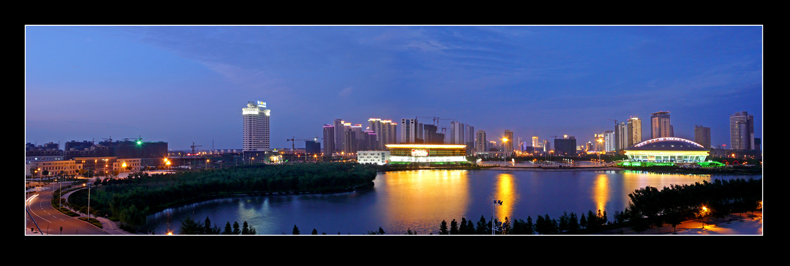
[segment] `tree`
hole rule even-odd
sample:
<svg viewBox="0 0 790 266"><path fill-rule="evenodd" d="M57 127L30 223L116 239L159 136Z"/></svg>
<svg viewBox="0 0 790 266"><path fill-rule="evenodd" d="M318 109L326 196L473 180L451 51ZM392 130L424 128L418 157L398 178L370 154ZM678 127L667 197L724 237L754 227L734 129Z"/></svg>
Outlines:
<svg viewBox="0 0 790 266"><path fill-rule="evenodd" d="M442 235L450 233L448 231L448 229L447 224L445 220L442 220L440 227L439 234Z"/></svg>
<svg viewBox="0 0 790 266"><path fill-rule="evenodd" d="M379 226L378 232L380 235L384 235L385 233L385 231L380 227Z"/></svg>
<svg viewBox="0 0 790 266"><path fill-rule="evenodd" d="M578 229L579 231L579 223L575 213L572 212L570 215L568 222L568 228L569 232L576 232Z"/></svg>
<svg viewBox="0 0 790 266"><path fill-rule="evenodd" d="M201 226L196 222L194 221L192 217L187 217L186 219L181 221L181 225L179 230L179 234L199 234L202 230Z"/></svg>
<svg viewBox="0 0 790 266"><path fill-rule="evenodd" d="M580 226L583 228L587 228L587 223L588 223L586 218L583 212L582 215L580 219Z"/></svg>
<svg viewBox="0 0 790 266"><path fill-rule="evenodd" d="M462 218L459 229L459 233L462 234L468 234L467 223L464 217L462 217Z"/></svg>
<svg viewBox="0 0 790 266"><path fill-rule="evenodd" d="M476 230L476 234L491 234L491 223L486 223L486 219L481 214L481 217L477 224Z"/></svg>
<svg viewBox="0 0 790 266"><path fill-rule="evenodd" d="M228 234L233 234L231 226L231 224L230 225L229 221L227 221L224 230L222 233L223 234L230 235Z"/></svg>
<svg viewBox="0 0 790 266"><path fill-rule="evenodd" d="M451 221L450 234L458 234L459 232L457 221L454 219Z"/></svg>
<svg viewBox="0 0 790 266"><path fill-rule="evenodd" d="M528 215L527 221L524 227L523 226L524 232L525 234L529 234L530 235L534 234L534 227L533 222L530 215L529 217Z"/></svg>
<svg viewBox="0 0 790 266"><path fill-rule="evenodd" d="M214 233L211 227L211 223L209 217L207 217L204 222L204 226L203 228L204 234L214 234Z"/></svg>
<svg viewBox="0 0 790 266"><path fill-rule="evenodd" d="M243 224L241 232L242 235L246 235L249 234L249 229L248 225L246 221L244 221Z"/></svg>
<svg viewBox="0 0 790 266"><path fill-rule="evenodd" d="M570 218L567 213L567 212L564 211L563 215L559 218L559 228L560 232L564 232L569 230L569 222Z"/></svg>
<svg viewBox="0 0 790 266"><path fill-rule="evenodd" d="M293 235L299 235L300 233L300 232L297 226L295 224L292 232Z"/></svg>
<svg viewBox="0 0 790 266"><path fill-rule="evenodd" d="M314 228L311 234L313 235L317 235L318 233L316 229Z"/></svg>
<svg viewBox="0 0 790 266"><path fill-rule="evenodd" d="M237 235L239 235L241 232L240 227L237 221L234 221L232 234Z"/></svg>

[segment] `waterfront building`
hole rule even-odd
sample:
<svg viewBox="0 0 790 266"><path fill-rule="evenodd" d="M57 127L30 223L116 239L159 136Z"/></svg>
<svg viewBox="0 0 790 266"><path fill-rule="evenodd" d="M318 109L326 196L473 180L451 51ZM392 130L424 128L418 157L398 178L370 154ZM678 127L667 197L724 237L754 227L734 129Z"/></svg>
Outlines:
<svg viewBox="0 0 790 266"><path fill-rule="evenodd" d="M679 163L704 162L706 158L710 153L710 150L695 142L686 139L674 137L665 137L661 138L654 138L637 144L624 150L630 161L643 162L670 162Z"/></svg>
<svg viewBox="0 0 790 266"><path fill-rule="evenodd" d="M436 164L461 163L468 163L465 156L466 152L466 145L444 144L388 144L387 147L390 152L390 156L389 159L391 164L425 163Z"/></svg>
<svg viewBox="0 0 790 266"><path fill-rule="evenodd" d="M604 151L607 152L614 152L616 149L615 139L615 135L614 131L605 131L603 135L604 135Z"/></svg>
<svg viewBox="0 0 790 266"><path fill-rule="evenodd" d="M333 123L334 131L335 129L334 138L334 146L335 152L341 152L344 147L344 138L345 134L344 125L344 121L341 119L334 119Z"/></svg>
<svg viewBox="0 0 790 266"><path fill-rule="evenodd" d="M749 114L745 111L734 113L730 118L730 129L731 149L738 150L752 150L755 148L754 137L754 125L753 116Z"/></svg>
<svg viewBox="0 0 790 266"><path fill-rule="evenodd" d="M261 101L254 102L250 101L242 111L243 115L243 151L259 151L268 150L270 147L270 127L269 123L270 117L270 109L266 109L266 103Z"/></svg>
<svg viewBox="0 0 790 266"><path fill-rule="evenodd" d="M323 156L326 157L331 157L334 151L336 150L334 146L335 142L335 130L334 125L329 124L325 124L323 127L324 152Z"/></svg>
<svg viewBox="0 0 790 266"><path fill-rule="evenodd" d="M379 138L384 140L384 141L382 145L391 144L393 144L397 143L397 123L394 123L390 120L381 120L382 124L382 136L379 136ZM382 149L385 147L384 145Z"/></svg>
<svg viewBox="0 0 790 266"><path fill-rule="evenodd" d="M665 137L671 137L672 135L670 124L670 117L669 112L662 111L653 113L651 115L651 139Z"/></svg>
<svg viewBox="0 0 790 266"><path fill-rule="evenodd" d="M344 138L343 142L344 146L343 151L345 154L349 154L354 153L358 150L357 145L358 144L356 131L352 130L350 125L345 127L344 132Z"/></svg>
<svg viewBox="0 0 790 266"><path fill-rule="evenodd" d="M511 154L513 151L513 143L514 139L513 136L513 132L507 129L504 132L504 137L507 141L503 141L503 149L506 154Z"/></svg>
<svg viewBox="0 0 790 266"><path fill-rule="evenodd" d="M593 150L600 152L600 151L604 151L604 138L603 134L594 134L594 139L592 147Z"/></svg>
<svg viewBox="0 0 790 266"><path fill-rule="evenodd" d="M467 155L471 155L473 152L475 145L475 134L474 127L468 124L465 124L464 128L465 130L464 134L465 138L464 144L467 146L466 151Z"/></svg>
<svg viewBox="0 0 790 266"><path fill-rule="evenodd" d="M438 131L438 127L435 125L424 124L424 137L425 135L424 143L427 144L444 144L444 135L440 133L436 132Z"/></svg>
<svg viewBox="0 0 790 266"><path fill-rule="evenodd" d="M458 121L452 121L451 124L450 133L449 138L450 136L449 143L452 144L465 144L464 124Z"/></svg>
<svg viewBox="0 0 790 266"><path fill-rule="evenodd" d="M628 147L627 145L628 141L627 142L628 134L628 128L626 122L623 121L618 124L615 125L615 129L616 149L617 151L621 151Z"/></svg>
<svg viewBox="0 0 790 266"><path fill-rule="evenodd" d="M475 150L477 152L484 152L488 151L487 146L488 143L486 139L486 135L485 131L481 130L479 130L478 129L476 137L477 136L475 143L476 143Z"/></svg>
<svg viewBox="0 0 790 266"><path fill-rule="evenodd" d="M390 151L373 151L368 150L364 151L357 151L357 163L362 164L370 164L383 165L389 163L390 157Z"/></svg>
<svg viewBox="0 0 790 266"><path fill-rule="evenodd" d="M704 127L701 125L697 125L695 124L694 130L695 142L700 144L704 147L710 149L711 147L711 138L710 127Z"/></svg>
<svg viewBox="0 0 790 266"><path fill-rule="evenodd" d="M545 140L544 138L542 147L544 152L550 152L551 150L551 145L546 138Z"/></svg>
<svg viewBox="0 0 790 266"><path fill-rule="evenodd" d="M554 138L555 155L574 156L576 155L577 146L575 137L573 136L564 135L562 139Z"/></svg>
<svg viewBox="0 0 790 266"><path fill-rule="evenodd" d="M537 148L541 147L538 136L533 136L532 139L532 147Z"/></svg>
<svg viewBox="0 0 790 266"><path fill-rule="evenodd" d="M415 139L417 144L418 143L423 143L425 142L424 133L424 125L425 124L417 122L416 134L417 132Z"/></svg>
<svg viewBox="0 0 790 266"><path fill-rule="evenodd" d="M637 143L642 142L642 135L641 120L637 117L631 117L627 122L627 137L626 146L631 147Z"/></svg>
<svg viewBox="0 0 790 266"><path fill-rule="evenodd" d="M418 123L417 119L412 119L402 118L401 121L401 136L400 143L416 143L416 137L418 136L417 131L417 123Z"/></svg>

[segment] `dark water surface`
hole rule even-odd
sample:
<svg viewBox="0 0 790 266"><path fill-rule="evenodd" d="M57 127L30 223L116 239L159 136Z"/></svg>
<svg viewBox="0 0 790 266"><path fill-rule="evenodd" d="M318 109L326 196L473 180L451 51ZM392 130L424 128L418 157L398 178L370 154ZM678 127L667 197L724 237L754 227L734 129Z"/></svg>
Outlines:
<svg viewBox="0 0 790 266"><path fill-rule="evenodd" d="M324 195L288 195L239 197L213 200L170 209L148 216L146 229L161 235L170 230L177 234L181 220L191 216L201 223L208 217L222 229L226 222L238 221L240 225L245 221L256 229L258 234L291 234L295 224L303 234L310 234L314 228L321 234L361 234L381 228L388 234L403 234L409 229L422 234L437 233L442 220L447 221L448 227L452 219L460 221L462 216L476 223L483 214L489 220L495 215L501 222L505 217L526 220L529 215L535 221L537 215L548 215L552 218L559 218L564 212L575 212L578 216L590 210L605 210L610 220L615 211L623 211L630 201L628 194L639 188L650 186L660 189L671 184L689 184L716 179L757 178L762 176L697 175L659 174L625 170L611 171L579 171L555 172L531 171L464 170L419 170L379 173L375 180L373 188L353 192ZM492 206L493 199L504 201L502 205Z"/></svg>

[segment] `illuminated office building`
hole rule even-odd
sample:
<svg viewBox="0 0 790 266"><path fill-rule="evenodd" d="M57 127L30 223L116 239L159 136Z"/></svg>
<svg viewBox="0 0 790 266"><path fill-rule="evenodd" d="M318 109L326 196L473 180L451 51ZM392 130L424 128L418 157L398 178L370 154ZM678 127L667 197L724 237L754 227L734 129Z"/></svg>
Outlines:
<svg viewBox="0 0 790 266"><path fill-rule="evenodd" d="M266 103L261 101L255 102L248 102L247 107L243 109L243 151L264 151L270 149L270 126L269 128L270 109L266 109Z"/></svg>
<svg viewBox="0 0 790 266"><path fill-rule="evenodd" d="M755 149L754 136L754 125L753 116L749 114L745 111L734 113L730 118L730 127L731 145L731 149L740 150L750 150Z"/></svg>

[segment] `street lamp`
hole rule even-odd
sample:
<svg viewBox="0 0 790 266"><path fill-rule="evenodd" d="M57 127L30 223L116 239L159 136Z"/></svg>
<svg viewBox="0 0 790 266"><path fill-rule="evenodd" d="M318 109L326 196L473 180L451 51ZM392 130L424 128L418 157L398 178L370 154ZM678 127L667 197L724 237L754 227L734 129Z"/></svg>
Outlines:
<svg viewBox="0 0 790 266"><path fill-rule="evenodd" d="M708 210L705 206L702 206L702 212L700 216L702 217L700 218L704 217L705 213L709 211ZM702 220L702 228L704 231L705 222L706 221Z"/></svg>

